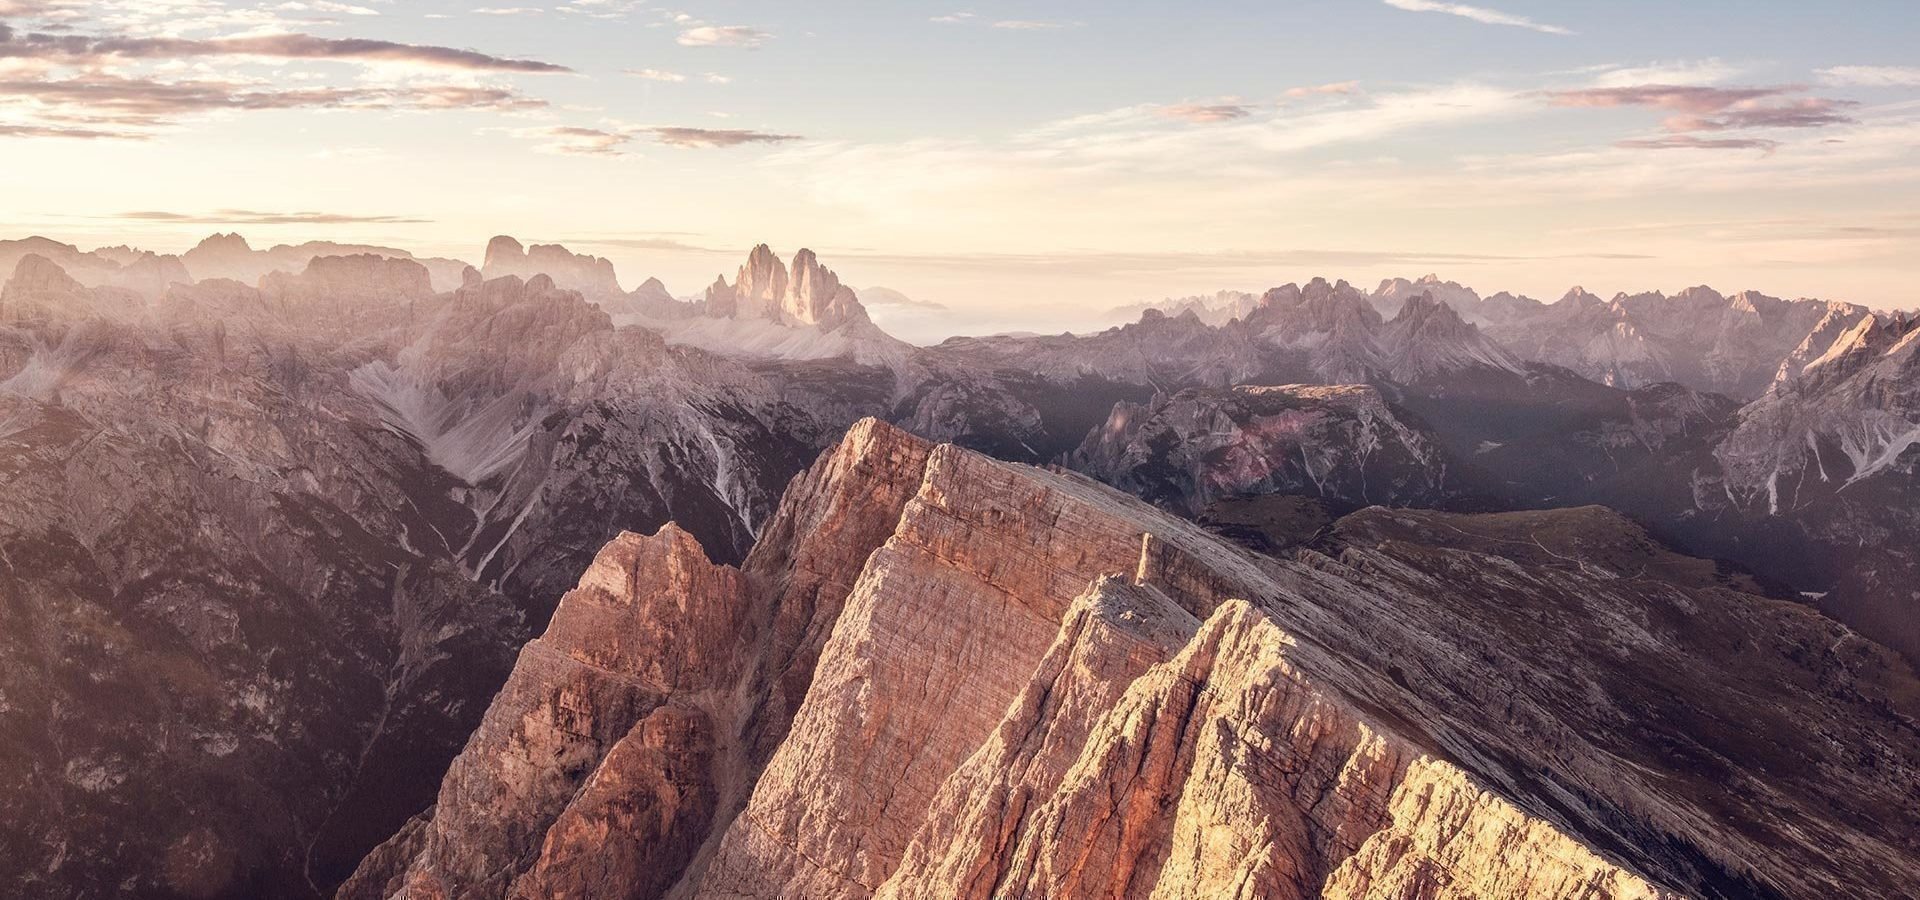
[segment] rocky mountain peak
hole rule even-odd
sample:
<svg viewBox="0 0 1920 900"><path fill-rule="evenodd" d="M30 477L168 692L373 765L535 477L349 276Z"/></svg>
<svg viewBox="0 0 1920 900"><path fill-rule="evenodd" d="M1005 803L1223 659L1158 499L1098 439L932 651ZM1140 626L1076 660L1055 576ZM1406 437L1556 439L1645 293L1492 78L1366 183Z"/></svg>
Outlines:
<svg viewBox="0 0 1920 900"><path fill-rule="evenodd" d="M69 275L63 267L46 257L36 253L31 253L22 257L16 265L11 278L3 285L6 296L20 296L30 294L76 294L85 292L85 287Z"/></svg>
<svg viewBox="0 0 1920 900"><path fill-rule="evenodd" d="M1443 280L1436 274L1430 273L1412 281L1402 278L1384 279L1371 296L1375 309L1385 317L1395 314L1407 298L1423 293L1429 294L1433 299L1450 306L1462 316L1473 320L1480 316L1481 297L1472 289L1456 282Z"/></svg>
<svg viewBox="0 0 1920 900"><path fill-rule="evenodd" d="M1274 307L1290 307L1298 304L1302 296L1302 289L1295 283L1289 283L1268 290L1260 298L1257 308L1263 309Z"/></svg>
<svg viewBox="0 0 1920 900"><path fill-rule="evenodd" d="M1684 289L1675 295L1671 299L1679 301L1712 305L1724 305L1727 301L1727 297L1711 287L1706 285L1697 285Z"/></svg>
<svg viewBox="0 0 1920 900"><path fill-rule="evenodd" d="M273 271L263 278L261 288L264 293L274 294L296 293L325 300L416 300L431 297L434 293L428 269L415 261L365 254L315 257L299 275Z"/></svg>
<svg viewBox="0 0 1920 900"><path fill-rule="evenodd" d="M1430 291L1422 291L1408 296L1396 316L1396 320L1410 318L1435 319L1449 321L1462 325L1466 324L1452 307L1435 298Z"/></svg>
<svg viewBox="0 0 1920 900"><path fill-rule="evenodd" d="M559 287L578 291L595 300L614 298L623 295L613 264L605 258L575 253L558 244L535 244L525 248L517 239L504 235L493 238L488 244L481 272L489 279L513 274L527 280L542 274L549 276Z"/></svg>
<svg viewBox="0 0 1920 900"><path fill-rule="evenodd" d="M487 244L483 261L483 267L488 269L523 262L526 254L523 244L512 236L500 235L492 238Z"/></svg>
<svg viewBox="0 0 1920 900"><path fill-rule="evenodd" d="M767 244L759 244L752 251L730 286L722 276L707 291L707 314L712 317L767 320L788 326L814 326L828 332L850 323L870 321L852 289L842 284L835 273L820 263L813 251L804 248L796 253L790 266L783 263Z"/></svg>
<svg viewBox="0 0 1920 900"><path fill-rule="evenodd" d="M1556 304L1579 309L1599 307L1605 304L1604 300L1581 286L1576 285L1568 290Z"/></svg>
<svg viewBox="0 0 1920 900"><path fill-rule="evenodd" d="M632 291L635 296L650 300L673 300L672 296L662 281L655 277L649 277Z"/></svg>
<svg viewBox="0 0 1920 900"><path fill-rule="evenodd" d="M252 252L250 245L244 237L237 232L222 234L216 233L200 241L190 252L201 252L211 254L243 254Z"/></svg>
<svg viewBox="0 0 1920 900"><path fill-rule="evenodd" d="M1408 298L1395 318L1384 325L1379 342L1383 364L1390 378L1404 384L1413 384L1434 376L1467 369L1482 368L1518 374L1524 371L1522 363L1502 346L1482 333L1478 327L1465 321L1454 308L1424 291Z"/></svg>

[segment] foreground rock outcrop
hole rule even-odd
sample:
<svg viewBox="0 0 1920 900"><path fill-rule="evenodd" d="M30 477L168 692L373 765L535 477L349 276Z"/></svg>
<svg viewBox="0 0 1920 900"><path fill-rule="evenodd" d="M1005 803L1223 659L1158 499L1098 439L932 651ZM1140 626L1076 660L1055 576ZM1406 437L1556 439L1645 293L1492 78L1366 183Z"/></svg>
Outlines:
<svg viewBox="0 0 1920 900"><path fill-rule="evenodd" d="M932 446L869 419L799 478L742 567L716 566L677 528L610 543L521 661L428 812L367 859L341 896L1016 897L1776 897L1891 894L1919 880L1920 683L1900 658L1798 605L1767 598L1745 578L1662 549L1628 521L1598 508L1474 516L1369 509L1342 519L1325 539L1280 558L1258 556L1077 475L1001 463L952 446Z"/></svg>

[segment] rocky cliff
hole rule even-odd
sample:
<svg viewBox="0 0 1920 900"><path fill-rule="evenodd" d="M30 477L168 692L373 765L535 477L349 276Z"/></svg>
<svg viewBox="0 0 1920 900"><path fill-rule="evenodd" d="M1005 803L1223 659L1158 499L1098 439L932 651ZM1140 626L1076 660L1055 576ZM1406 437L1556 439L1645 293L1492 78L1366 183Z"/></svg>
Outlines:
<svg viewBox="0 0 1920 900"><path fill-rule="evenodd" d="M624 296L611 260L575 253L558 244L535 244L528 248L512 237L503 235L492 238L486 247L481 268L482 275L489 279L510 275L526 280L545 274L560 288L577 291L594 301L612 300Z"/></svg>
<svg viewBox="0 0 1920 900"><path fill-rule="evenodd" d="M1103 426L1094 430L1067 461L1073 468L1183 515L1198 516L1222 499L1267 494L1308 495L1348 510L1372 504L1431 507L1444 505L1465 487L1448 483L1450 463L1423 426L1410 424L1372 387L1291 385L1268 387L1242 385L1227 390L1193 389L1157 397L1148 404L1119 403Z"/></svg>
<svg viewBox="0 0 1920 900"><path fill-rule="evenodd" d="M521 663L426 815L367 860L342 896L882 896L1713 897L1879 895L1915 880L1920 685L1902 660L1803 608L1757 595L1753 583L1662 549L1624 519L1597 509L1481 516L1366 511L1344 519L1325 540L1279 558L1257 556L1082 478L927 444L869 420L791 486L766 537L740 569L714 565L675 529L610 544Z"/></svg>

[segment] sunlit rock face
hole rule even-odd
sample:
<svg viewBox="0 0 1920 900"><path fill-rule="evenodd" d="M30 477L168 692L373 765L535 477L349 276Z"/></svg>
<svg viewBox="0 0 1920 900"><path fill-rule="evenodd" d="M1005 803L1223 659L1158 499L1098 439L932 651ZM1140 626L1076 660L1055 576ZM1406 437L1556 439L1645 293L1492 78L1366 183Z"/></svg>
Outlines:
<svg viewBox="0 0 1920 900"><path fill-rule="evenodd" d="M761 319L792 326L813 326L828 332L847 324L868 322L868 317L851 288L842 285L834 273L820 264L812 250L803 249L796 253L790 267L781 261L766 244L756 246L730 286L722 279L707 291L708 314L718 318Z"/></svg>
<svg viewBox="0 0 1920 900"><path fill-rule="evenodd" d="M612 541L532 646L426 814L369 857L341 896L1040 897L1772 897L1884 893L1916 877L1914 771L1858 765L1857 755L1914 760L1920 684L1898 658L1803 607L1758 595L1756 584L1663 549L1629 521L1598 508L1480 516L1370 509L1342 519L1319 540L1278 557L1256 555L1077 475L1002 463L863 421L790 488L764 538L740 569L713 563L677 529ZM1770 726L1779 719L1823 722L1821 732Z"/></svg>
<svg viewBox="0 0 1920 900"><path fill-rule="evenodd" d="M625 294L618 282L613 264L608 259L575 253L558 244L535 244L527 248L513 237L495 236L487 245L480 271L485 278L492 279L511 275L527 280L539 275L547 275L559 288L576 291L592 300L613 299Z"/></svg>
<svg viewBox="0 0 1920 900"><path fill-rule="evenodd" d="M788 265L764 244L755 247L730 284L723 275L707 288L703 299L692 303L631 296L618 320L659 331L671 344L696 347L718 354L761 360L799 361L846 360L859 365L900 371L911 367L913 348L876 327L856 295L809 250L801 249Z"/></svg>

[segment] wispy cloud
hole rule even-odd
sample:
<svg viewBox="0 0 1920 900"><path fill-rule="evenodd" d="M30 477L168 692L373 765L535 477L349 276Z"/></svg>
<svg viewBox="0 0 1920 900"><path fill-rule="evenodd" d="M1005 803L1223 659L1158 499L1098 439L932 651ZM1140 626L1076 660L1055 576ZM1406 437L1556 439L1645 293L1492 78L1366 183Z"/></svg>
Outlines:
<svg viewBox="0 0 1920 900"><path fill-rule="evenodd" d="M1048 123L1005 140L924 139L892 142L815 142L776 153L764 163L805 186L814 201L872 221L876 226L939 233L942 238L976 229L994 230L1007 209L1045 210L1050 230L1110 230L1144 210L1204 228L1324 189L1351 203L1365 197L1356 177L1339 177L1332 169L1352 169L1368 156L1359 149L1352 163L1326 164L1310 158L1314 151L1337 146L1363 147L1371 141L1523 115L1540 108L1536 97L1489 85L1461 84L1361 95L1348 104L1249 107L1247 116L1213 121L1200 128L1168 116L1159 105L1140 105Z"/></svg>
<svg viewBox="0 0 1920 900"><path fill-rule="evenodd" d="M1529 18L1479 6L1430 0L1383 0L1387 5L1404 10L1416 12L1435 12L1464 18L1484 24L1517 27L1553 35L1571 35L1575 32L1563 27L1539 23Z"/></svg>
<svg viewBox="0 0 1920 900"><path fill-rule="evenodd" d="M627 155L627 146L634 140L631 133L579 126L548 126L512 130L513 136L540 141L534 148L538 152L560 155L613 157Z"/></svg>
<svg viewBox="0 0 1920 900"><path fill-rule="evenodd" d="M754 27L741 25L702 25L682 30L676 41L682 46L697 47L734 47L750 49L760 47L774 36L770 32Z"/></svg>
<svg viewBox="0 0 1920 900"><path fill-rule="evenodd" d="M465 49L360 38L329 38L305 34L276 34L199 39L179 38L105 37L40 33L17 33L0 22L0 59L27 59L72 66L91 66L122 60L160 60L217 57L250 57L295 60L326 60L409 64L428 67L498 72L547 74L572 72L567 66L535 60L502 57Z"/></svg>
<svg viewBox="0 0 1920 900"><path fill-rule="evenodd" d="M1302 86L1291 88L1284 92L1286 97L1297 99L1320 95L1347 95L1360 93L1360 81L1344 81L1310 86Z"/></svg>
<svg viewBox="0 0 1920 900"><path fill-rule="evenodd" d="M223 209L210 212L194 214L153 210L125 212L112 217L116 219L189 224L232 225L272 225L415 224L432 223L431 219L406 216L382 215L360 215L311 211L272 212L238 209Z"/></svg>
<svg viewBox="0 0 1920 900"><path fill-rule="evenodd" d="M1033 20L999 20L992 23L993 28L1009 30L1058 30L1062 29L1079 27L1084 23L1067 21Z"/></svg>
<svg viewBox="0 0 1920 900"><path fill-rule="evenodd" d="M337 2L330 0L289 0L274 7L278 11L305 12L359 16L380 16L379 11L366 6Z"/></svg>
<svg viewBox="0 0 1920 900"><path fill-rule="evenodd" d="M1077 21L1022 19L1012 19L992 20L984 19L971 12L959 12L930 17L929 22L951 25L976 25L1005 30L1046 31L1081 27L1084 23Z"/></svg>
<svg viewBox="0 0 1920 900"><path fill-rule="evenodd" d="M1822 83L1838 86L1890 87L1920 87L1920 67L1882 66L1839 66L1817 70Z"/></svg>
<svg viewBox="0 0 1920 900"><path fill-rule="evenodd" d="M299 109L428 110L463 109L519 110L543 107L545 103L507 88L460 85L421 85L279 88L246 82L219 80L168 81L107 75L90 75L63 79L17 79L0 81L0 108L11 102L29 101L40 118L38 124L59 127L62 122L82 121L123 138L148 138L150 129L174 124L179 117L207 112ZM65 136L98 137L109 135L86 133Z"/></svg>
<svg viewBox="0 0 1920 900"><path fill-rule="evenodd" d="M650 81L673 83L681 83L687 80L685 75L669 71L651 68L624 70L624 74Z"/></svg>
<svg viewBox="0 0 1920 900"><path fill-rule="evenodd" d="M120 129L24 124L0 123L0 138L50 138L73 139L141 140L153 137L148 133Z"/></svg>
<svg viewBox="0 0 1920 900"><path fill-rule="evenodd" d="M802 140L801 136L740 129L710 129L691 127L653 127L645 130L659 143L670 146L688 148L720 148L754 144L776 144Z"/></svg>
<svg viewBox="0 0 1920 900"><path fill-rule="evenodd" d="M1252 109L1246 105L1234 103L1225 104L1179 104L1162 107L1157 111L1161 116L1198 124L1225 122L1248 117L1252 114Z"/></svg>
<svg viewBox="0 0 1920 900"><path fill-rule="evenodd" d="M682 126L636 126L616 125L602 128L574 126L549 126L515 129L510 132L515 136L542 142L534 147L538 152L582 156L616 157L632 155L634 144L644 141L676 148L701 149L727 148L753 144L776 144L801 140L801 136L742 129L712 129Z"/></svg>
<svg viewBox="0 0 1920 900"><path fill-rule="evenodd" d="M1858 105L1852 101L1816 97L1782 98L1805 90L1804 86L1722 87L1653 84L1624 87L1591 88L1548 92L1549 101L1555 106L1600 108L1647 107L1676 112L1661 123L1666 130L1677 133L1755 128L1814 128L1853 122L1842 110Z"/></svg>
<svg viewBox="0 0 1920 900"><path fill-rule="evenodd" d="M624 249L700 253L737 256L738 248L718 248L695 245L672 237L633 237L611 238L567 238L562 243L571 246L595 246L616 247Z"/></svg>
<svg viewBox="0 0 1920 900"><path fill-rule="evenodd" d="M1756 138L1703 138L1693 135L1671 135L1649 139L1629 139L1616 142L1616 146L1631 149L1757 149L1770 152L1781 146L1779 141Z"/></svg>

